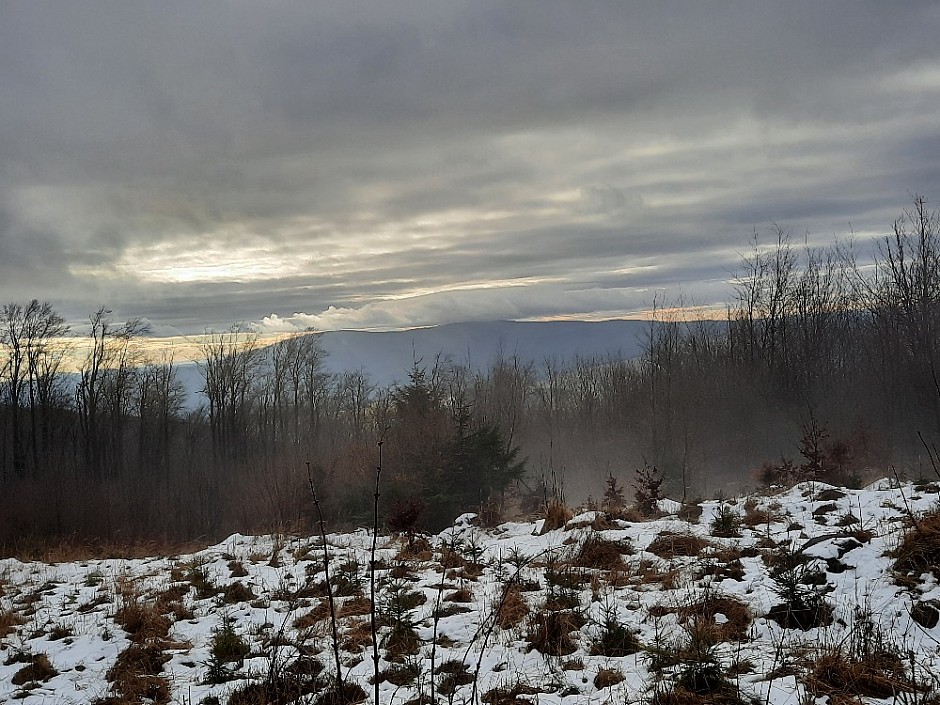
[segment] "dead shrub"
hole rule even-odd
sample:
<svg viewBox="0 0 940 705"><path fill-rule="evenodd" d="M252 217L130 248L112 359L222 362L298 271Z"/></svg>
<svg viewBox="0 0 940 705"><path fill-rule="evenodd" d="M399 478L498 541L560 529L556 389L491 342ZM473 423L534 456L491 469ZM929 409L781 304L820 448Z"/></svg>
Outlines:
<svg viewBox="0 0 940 705"><path fill-rule="evenodd" d="M690 533L684 533L662 532L654 538L646 550L662 558L673 558L679 556L685 556L690 557L699 556L704 549L713 545L705 539Z"/></svg>

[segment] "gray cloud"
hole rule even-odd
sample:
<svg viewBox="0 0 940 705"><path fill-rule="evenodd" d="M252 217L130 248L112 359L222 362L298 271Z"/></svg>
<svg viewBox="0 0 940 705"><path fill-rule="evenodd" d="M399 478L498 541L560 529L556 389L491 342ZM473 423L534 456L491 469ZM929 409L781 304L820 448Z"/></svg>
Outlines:
<svg viewBox="0 0 940 705"><path fill-rule="evenodd" d="M940 199L940 52L935 43L940 7L927 2L621 3L469 2L129 3L101 1L82 3L4 3L0 41L0 299L50 298L66 311L88 311L105 302L117 312L192 331L279 313L278 326L298 310L331 325L409 325L449 320L629 312L645 308L656 289L678 287L703 303L721 299L735 249L745 249L751 230L773 220L824 239L852 228L861 235L883 232L914 191Z"/></svg>

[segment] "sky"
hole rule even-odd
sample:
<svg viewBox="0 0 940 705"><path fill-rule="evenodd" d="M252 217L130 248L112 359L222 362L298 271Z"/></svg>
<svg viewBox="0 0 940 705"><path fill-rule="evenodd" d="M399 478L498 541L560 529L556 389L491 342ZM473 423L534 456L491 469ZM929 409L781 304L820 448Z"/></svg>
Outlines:
<svg viewBox="0 0 940 705"><path fill-rule="evenodd" d="M71 320L80 320L104 304L119 318L142 317L164 336L224 329L239 321L273 333L301 329L389 329L468 320L636 317L658 296L707 306L728 299L731 279L755 232L770 240L774 222L816 245L853 233L860 242L885 233L916 193L940 205L940 4L931 2L728 2L379 1L43 2L0 0L0 301L49 300Z"/></svg>

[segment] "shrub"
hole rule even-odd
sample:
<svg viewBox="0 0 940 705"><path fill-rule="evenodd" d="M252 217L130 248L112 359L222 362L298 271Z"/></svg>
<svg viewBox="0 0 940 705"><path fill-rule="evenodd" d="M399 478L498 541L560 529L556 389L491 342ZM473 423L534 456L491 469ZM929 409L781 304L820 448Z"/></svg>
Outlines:
<svg viewBox="0 0 940 705"><path fill-rule="evenodd" d="M621 657L639 652L642 647L635 633L628 628L619 617L616 608L616 603L609 602L604 605L601 618L597 625L599 629L598 635L592 645L590 651L591 655L610 657Z"/></svg>
<svg viewBox="0 0 940 705"><path fill-rule="evenodd" d="M215 630L211 641L210 654L206 679L206 683L221 683L230 680L234 677L234 673L229 664L235 663L239 668L250 650L246 642L236 631L230 618L226 614L223 618L222 624Z"/></svg>
<svg viewBox="0 0 940 705"><path fill-rule="evenodd" d="M716 513L711 523L710 528L712 535L717 537L728 538L740 536L740 531L742 519L739 513L733 509L730 505L722 504Z"/></svg>
<svg viewBox="0 0 940 705"><path fill-rule="evenodd" d="M787 629L797 628L805 631L832 623L832 608L825 601L822 594L824 587L817 584L816 573L808 567L805 556L781 547L770 561L771 568L770 575L775 582L774 591L783 602L773 606L766 616Z"/></svg>
<svg viewBox="0 0 940 705"><path fill-rule="evenodd" d="M636 507L645 517L653 517L658 511L658 503L663 497L660 488L665 478L657 467L648 464L636 471L636 479L633 485L635 491L634 496Z"/></svg>
<svg viewBox="0 0 940 705"><path fill-rule="evenodd" d="M623 509L625 504L624 491L618 480L610 473L605 483L605 491L603 497L603 509L609 513L616 513Z"/></svg>

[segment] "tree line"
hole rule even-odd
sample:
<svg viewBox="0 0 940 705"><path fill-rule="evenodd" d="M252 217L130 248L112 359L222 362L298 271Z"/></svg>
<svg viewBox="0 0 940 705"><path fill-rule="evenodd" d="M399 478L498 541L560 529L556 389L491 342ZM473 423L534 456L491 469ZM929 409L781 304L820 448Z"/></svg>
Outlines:
<svg viewBox="0 0 940 705"><path fill-rule="evenodd" d="M0 542L8 551L18 542L67 538L119 541L219 537L229 532L304 526L308 521L307 462L330 519L355 523L369 516L381 448L383 507L392 522L413 514L415 524L440 529L462 511L529 511L553 492L580 501L600 492L609 475L629 482L637 468L656 468L671 495L684 498L777 477L797 467L824 468L859 482L867 470L894 464L917 473L926 457L922 439L940 435L940 359L940 217L918 196L875 245L874 258L860 265L852 241L811 248L777 227L766 245L756 234L734 279L725 311L711 320L687 320L683 302L655 301L643 353L633 360L620 357L526 360L506 352L482 369L448 359L416 360L406 383L385 389L371 382L366 371L328 374L318 333L303 332L263 346L257 333L239 326L205 336L200 344L201 405L188 404L173 358L149 359L140 340L148 329L138 320L115 322L105 307L91 314L77 371L65 370L70 328L50 303L7 303L0 314ZM796 465L796 455L815 460Z"/></svg>

